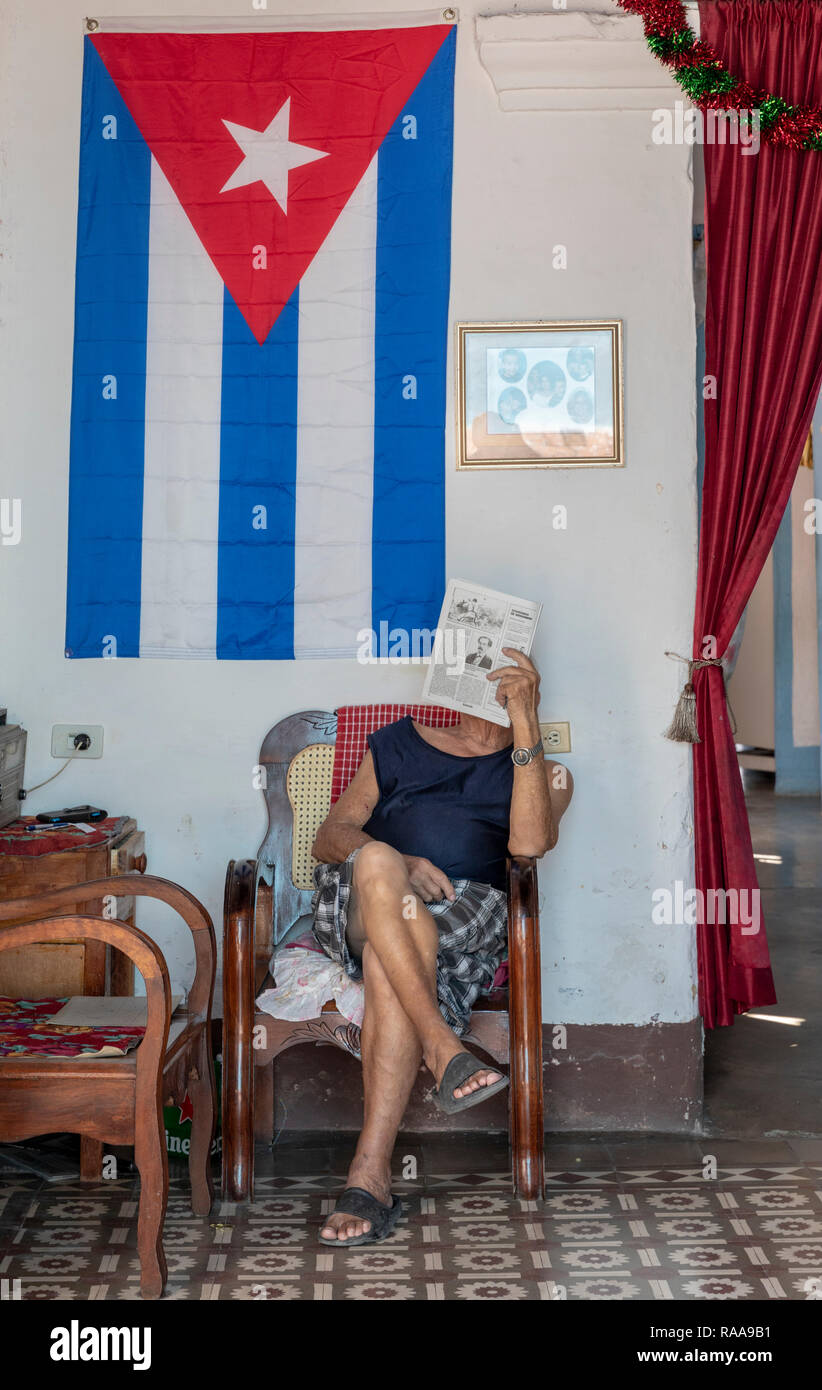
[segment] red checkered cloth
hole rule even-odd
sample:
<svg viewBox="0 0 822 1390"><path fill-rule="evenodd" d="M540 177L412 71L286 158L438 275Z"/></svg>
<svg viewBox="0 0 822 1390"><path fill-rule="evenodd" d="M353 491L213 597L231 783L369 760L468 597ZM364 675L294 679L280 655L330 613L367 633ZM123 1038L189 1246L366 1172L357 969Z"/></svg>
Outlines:
<svg viewBox="0 0 822 1390"><path fill-rule="evenodd" d="M126 823L127 817L108 817L94 824L93 829L88 833L68 827L50 830L42 826L40 830L28 831L26 826L39 824L33 815L19 819L4 827L0 835L0 855L33 857L78 848L96 847L115 837Z"/></svg>
<svg viewBox="0 0 822 1390"><path fill-rule="evenodd" d="M418 704L375 704L373 705L340 707L337 711L337 730L332 778L331 804L333 805L350 783L367 750L367 735L410 714L415 721L428 726L440 728L452 726L459 722L459 712L432 705Z"/></svg>

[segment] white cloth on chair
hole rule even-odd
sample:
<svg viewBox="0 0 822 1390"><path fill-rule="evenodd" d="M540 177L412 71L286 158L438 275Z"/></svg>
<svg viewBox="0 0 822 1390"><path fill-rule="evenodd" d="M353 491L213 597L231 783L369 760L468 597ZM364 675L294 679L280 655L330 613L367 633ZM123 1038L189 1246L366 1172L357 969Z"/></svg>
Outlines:
<svg viewBox="0 0 822 1390"><path fill-rule="evenodd" d="M316 946L310 948L295 944L279 949L272 958L270 969L276 985L262 993L256 1001L258 1008L274 1017L297 1021L317 1018L325 1003L333 1001L342 1015L357 1027L361 1027L363 1016L364 988L362 980L355 980L348 976L342 966L332 960Z"/></svg>

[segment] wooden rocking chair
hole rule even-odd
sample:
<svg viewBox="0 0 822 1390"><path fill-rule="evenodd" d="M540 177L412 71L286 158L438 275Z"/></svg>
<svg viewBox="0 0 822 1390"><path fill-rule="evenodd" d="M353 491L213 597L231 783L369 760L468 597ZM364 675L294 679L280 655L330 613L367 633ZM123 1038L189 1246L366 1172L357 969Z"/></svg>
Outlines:
<svg viewBox="0 0 822 1390"><path fill-rule="evenodd" d="M274 726L265 737L258 762L263 770L269 827L256 859L230 861L227 871L224 907L223 990L223 1195L233 1201L253 1200L255 1134L273 1136L273 1068L276 1055L302 1042L325 1042L358 1055L358 1031L330 1002L316 1019L299 1021L281 1020L256 1010L255 999L272 981L268 971L274 949L305 931L313 888L311 848L317 829L329 810L337 716L314 709L293 715ZM537 872L534 858L510 858L508 872L508 989L476 1001L466 1042L498 1063L510 1064L510 1136L514 1193L525 1198L542 1197L544 1189L541 986Z"/></svg>

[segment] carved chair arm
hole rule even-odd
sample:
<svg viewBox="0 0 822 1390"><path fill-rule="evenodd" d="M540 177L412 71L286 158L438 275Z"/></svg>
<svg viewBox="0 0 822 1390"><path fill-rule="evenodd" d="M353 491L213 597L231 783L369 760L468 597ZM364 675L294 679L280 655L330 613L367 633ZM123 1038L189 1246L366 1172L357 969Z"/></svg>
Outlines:
<svg viewBox="0 0 822 1390"><path fill-rule="evenodd" d="M256 945L254 915L256 879L256 865L254 860L231 860L227 867L225 883L223 925L223 1019L243 1017L244 1023L249 1019L254 1007Z"/></svg>
<svg viewBox="0 0 822 1390"><path fill-rule="evenodd" d="M131 872L76 884L71 884L0 903L0 924L31 913L63 906L79 907L107 896L115 897L142 896L165 902L182 917L192 934L195 954L195 976L188 998L188 1012L193 1022L210 1017L216 965L216 944L213 924L207 911L197 898L178 884L158 877ZM0 937L6 937L4 928Z"/></svg>
<svg viewBox="0 0 822 1390"><path fill-rule="evenodd" d="M223 1193L234 1201L253 1196L253 1028L255 1004L255 966L254 905L256 865L254 860L241 860L228 863L225 884L223 939L223 1071L222 1075L223 1153Z"/></svg>
<svg viewBox="0 0 822 1390"><path fill-rule="evenodd" d="M544 1185L543 1149L544 1119L540 946L539 908L536 859L516 856L509 859L508 910L510 1062L511 1066L511 1132L515 1192L542 1197Z"/></svg>
<svg viewBox="0 0 822 1390"><path fill-rule="evenodd" d="M0 930L0 951L67 939L99 941L117 949L132 961L145 982L147 1013L145 1033L136 1052L138 1086L156 1089L167 1044L171 1013L171 991L165 958L159 947L151 938L134 926L116 919L77 915L55 916L11 925Z"/></svg>
<svg viewBox="0 0 822 1390"><path fill-rule="evenodd" d="M508 873L507 884L509 935L509 953L511 936L516 941L520 939L520 933L511 933L511 928L519 923L527 934L536 930L538 939L539 923L537 861L534 857L517 856L508 858Z"/></svg>

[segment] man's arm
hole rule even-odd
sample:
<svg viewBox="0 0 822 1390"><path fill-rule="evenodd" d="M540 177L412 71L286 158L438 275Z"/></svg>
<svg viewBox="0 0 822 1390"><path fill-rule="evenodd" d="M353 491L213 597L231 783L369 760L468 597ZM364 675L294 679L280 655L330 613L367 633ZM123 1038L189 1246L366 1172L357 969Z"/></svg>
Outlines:
<svg viewBox="0 0 822 1390"><path fill-rule="evenodd" d="M524 766L515 765L511 806L508 850L513 855L540 857L557 844L559 821L569 802L573 791L573 780L568 769L539 755ZM507 711L511 720L514 747L533 747L540 738L538 714L540 680L538 671L529 658L515 648L503 648L504 653L518 664L490 672L486 679L498 681L497 700Z"/></svg>
<svg viewBox="0 0 822 1390"><path fill-rule="evenodd" d="M370 817L379 799L379 791L371 752L368 750L360 766L346 789L331 808L327 816L318 829L311 852L318 860L328 863L342 863L351 851L370 841L372 837L365 834L362 828Z"/></svg>
<svg viewBox="0 0 822 1390"><path fill-rule="evenodd" d="M369 749L348 787L342 794L318 829L312 848L313 857L325 863L341 863L355 849L374 839L362 830L377 804L380 795L372 755ZM403 855L412 887L424 902L439 901L444 897L453 900L456 896L453 886L445 873L423 857Z"/></svg>

